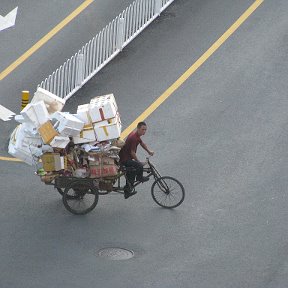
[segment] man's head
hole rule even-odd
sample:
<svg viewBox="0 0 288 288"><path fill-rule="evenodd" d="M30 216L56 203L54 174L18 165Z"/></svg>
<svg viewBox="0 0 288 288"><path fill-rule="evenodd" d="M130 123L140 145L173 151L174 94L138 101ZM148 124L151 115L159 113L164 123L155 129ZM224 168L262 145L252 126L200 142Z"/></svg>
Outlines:
<svg viewBox="0 0 288 288"><path fill-rule="evenodd" d="M140 137L141 136L145 135L147 128L147 126L145 122L139 122L137 125L137 133Z"/></svg>

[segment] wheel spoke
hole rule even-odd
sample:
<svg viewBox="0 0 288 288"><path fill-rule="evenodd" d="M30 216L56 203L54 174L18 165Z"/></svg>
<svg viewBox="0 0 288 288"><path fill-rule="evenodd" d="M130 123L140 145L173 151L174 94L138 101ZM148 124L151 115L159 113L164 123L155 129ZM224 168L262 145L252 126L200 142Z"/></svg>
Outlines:
<svg viewBox="0 0 288 288"><path fill-rule="evenodd" d="M153 184L151 188L152 196L154 201L159 205L165 208L174 208L178 206L183 202L185 195L185 193L183 185L177 180L171 177L167 176L159 178L153 183Z"/></svg>
<svg viewBox="0 0 288 288"><path fill-rule="evenodd" d="M85 180L74 181L77 183L72 182L70 186L65 189L63 197L63 203L67 210L74 214L85 214L89 212L94 209L97 204L98 200L98 190L90 183L85 182Z"/></svg>

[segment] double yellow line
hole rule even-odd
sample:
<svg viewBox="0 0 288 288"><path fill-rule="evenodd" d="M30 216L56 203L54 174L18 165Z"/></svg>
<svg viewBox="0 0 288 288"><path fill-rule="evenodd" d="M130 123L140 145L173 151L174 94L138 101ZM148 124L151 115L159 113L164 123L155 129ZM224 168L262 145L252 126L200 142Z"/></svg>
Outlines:
<svg viewBox="0 0 288 288"><path fill-rule="evenodd" d="M232 25L202 56L189 68L154 102L139 116L121 133L121 138L126 138L131 131L136 127L137 123L146 119L150 115L169 97L196 71L210 58L210 56L214 54L221 46L249 17L265 0L256 0ZM0 160L13 161L20 161L20 160L13 158L4 157L0 157Z"/></svg>

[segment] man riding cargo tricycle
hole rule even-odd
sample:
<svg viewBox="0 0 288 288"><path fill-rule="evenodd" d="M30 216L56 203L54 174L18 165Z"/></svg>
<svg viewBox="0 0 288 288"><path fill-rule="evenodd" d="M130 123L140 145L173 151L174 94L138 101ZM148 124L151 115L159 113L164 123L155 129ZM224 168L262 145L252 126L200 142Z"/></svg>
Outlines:
<svg viewBox="0 0 288 288"><path fill-rule="evenodd" d="M52 185L57 189L62 196L65 207L74 214L85 214L91 211L97 204L99 195L108 194L112 192L123 193L125 200L136 194L135 187L153 177L154 181L151 187L152 196L156 203L165 208L173 208L178 206L183 202L185 193L182 184L177 180L168 176L162 177L149 159L144 163L140 162L136 154L138 144L151 156L154 154L141 139L147 129L146 122L139 122L136 130L130 133L125 142L120 139L122 126L120 115L114 94L110 94L93 97L89 103L78 105L76 113L62 112L65 101L61 98L42 88L38 88L33 98L15 119L19 123L11 134L8 149L8 153L30 165L36 165L37 174L45 184ZM125 185L121 180L125 180Z"/></svg>
<svg viewBox="0 0 288 288"><path fill-rule="evenodd" d="M165 208L174 208L180 205L184 201L185 193L183 185L175 178L166 175L163 178L147 156L145 163L140 162L136 155L137 147L139 143L151 156L154 154L141 139L147 130L147 126L143 121L137 124L137 130L130 133L121 149L111 145L108 150L100 149L102 151L84 153L81 151L72 150L83 167L74 170L74 175L70 175L65 172L59 174L51 181L45 181L45 176L41 178L46 184L53 185L59 192L62 195L63 203L67 210L74 214L85 214L93 210L97 206L99 195L106 195L112 192L120 193L124 194L125 200L136 193L135 188L140 184L147 181L152 177L154 178L151 188L152 199L159 205ZM75 178L75 170L79 174ZM70 164L74 162L70 160L67 160ZM79 175L82 170L83 174ZM124 184L122 180L126 180ZM99 164L94 166L95 163Z"/></svg>

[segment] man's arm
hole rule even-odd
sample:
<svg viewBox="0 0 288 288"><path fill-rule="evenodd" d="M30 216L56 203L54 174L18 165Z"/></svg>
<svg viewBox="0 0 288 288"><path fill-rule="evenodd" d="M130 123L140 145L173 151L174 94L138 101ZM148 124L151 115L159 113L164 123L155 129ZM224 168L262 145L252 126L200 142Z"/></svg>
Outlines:
<svg viewBox="0 0 288 288"><path fill-rule="evenodd" d="M138 162L140 162L137 157L136 152L133 150L131 150L131 153L132 159Z"/></svg>
<svg viewBox="0 0 288 288"><path fill-rule="evenodd" d="M154 154L154 151L150 150L144 142L142 141L140 144L142 148L146 151L147 151L147 153L151 156L155 155Z"/></svg>

